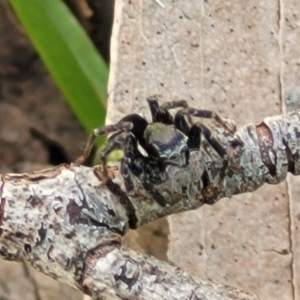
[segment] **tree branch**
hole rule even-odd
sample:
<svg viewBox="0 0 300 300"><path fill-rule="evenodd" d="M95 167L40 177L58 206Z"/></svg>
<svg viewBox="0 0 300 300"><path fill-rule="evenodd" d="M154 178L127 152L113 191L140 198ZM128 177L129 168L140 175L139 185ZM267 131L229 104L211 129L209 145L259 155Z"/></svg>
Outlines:
<svg viewBox="0 0 300 300"><path fill-rule="evenodd" d="M40 271L55 279L78 288L96 299L170 299L170 294L173 299L258 299L234 289L192 279L186 272L154 258L144 256L121 246L121 236L131 227L137 227L162 216L197 208L206 203L212 204L222 197L254 190L266 182L276 184L284 179L288 171L299 175L299 144L300 112L296 111L284 116L268 118L258 126L249 125L238 130L232 135L218 127L214 128L213 135L226 150L228 154L228 165L223 179L222 174L223 160L204 139L199 150L192 152L188 167L167 166L164 174L159 174L164 181L155 187L166 199L167 204L164 208L158 204L143 187L141 179L130 173L134 186L133 192L127 194L119 163L111 163L110 170L111 181L106 185L102 184L103 178L101 167L88 168L71 164L28 174L7 174L1 176L0 254L3 259L27 262ZM127 201L112 191L115 187L120 187Z"/></svg>

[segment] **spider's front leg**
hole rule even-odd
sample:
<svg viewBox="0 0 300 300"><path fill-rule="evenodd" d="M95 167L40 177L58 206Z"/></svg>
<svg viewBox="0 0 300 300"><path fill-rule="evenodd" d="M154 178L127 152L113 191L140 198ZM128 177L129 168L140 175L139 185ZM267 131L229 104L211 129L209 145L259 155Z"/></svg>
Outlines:
<svg viewBox="0 0 300 300"><path fill-rule="evenodd" d="M148 175L146 170L142 170L138 177L141 183L144 188L152 197L156 203L163 207L167 206L167 202L165 198L159 193L155 187L155 185L150 179ZM124 184L126 189L127 194L130 195L131 192L134 191L134 187L133 182L131 176L132 173L133 175L132 169L132 165L131 163L131 168L128 161L128 157L126 157L122 159L121 172L124 180ZM161 175L157 174L155 175L158 177ZM135 165L137 162L137 160L135 160ZM136 168L136 166L133 167Z"/></svg>
<svg viewBox="0 0 300 300"><path fill-rule="evenodd" d="M131 177L131 173L138 178L143 186L147 191L160 206L165 207L167 204L167 202L163 196L159 193L155 187L156 184L160 184L163 180L165 170L165 166L161 161L156 159L152 157L146 157L141 154L138 149L137 141L134 136L128 135L125 143L124 150L124 156L122 160L121 172L124 179L124 183L126 190L128 194L134 190L134 186Z"/></svg>
<svg viewBox="0 0 300 300"><path fill-rule="evenodd" d="M151 194L153 198L160 206L165 207L166 207L168 203L167 202L163 195L159 193L155 186L163 182L165 174L165 166L163 162L162 161L149 158L146 163L144 168L143 179L143 185L146 190Z"/></svg>
<svg viewBox="0 0 300 300"><path fill-rule="evenodd" d="M74 162L78 164L83 164L89 156L94 145L96 138L100 136L110 134L108 133L117 132L109 138L105 147L101 152L100 157L103 168L103 173L105 178L108 179L108 173L106 165L106 157L114 150L122 148L128 132L132 129L133 125L131 122L119 122L119 123L111 125L106 126L101 128L95 129L88 139L87 143L81 156L78 157Z"/></svg>
<svg viewBox="0 0 300 300"><path fill-rule="evenodd" d="M143 135L144 131L148 124L146 120L139 115L135 114L132 114L125 117L115 124L106 126L101 128L95 129L88 139L88 140L82 155L76 159L75 163L79 164L83 164L89 156L94 145L95 139L100 136L109 134L114 133L108 140L106 144L104 149L101 151L100 156L103 168L104 177L108 179L108 173L106 165L106 159L109 154L113 151L119 149L123 149L127 135L131 132L138 139L143 143Z"/></svg>
<svg viewBox="0 0 300 300"><path fill-rule="evenodd" d="M128 224L130 229L136 229L137 227L138 219L135 213L135 209L128 196L124 191L122 191L119 185L113 182L113 180L109 178L106 183L106 187L114 194L118 196L122 205L125 207L127 216L128 218Z"/></svg>
<svg viewBox="0 0 300 300"><path fill-rule="evenodd" d="M134 176L138 177L142 174L143 170L143 161L142 156L138 150L137 141L135 137L131 135L128 135L125 142L124 147L124 155L121 161L121 173L123 177L124 181L125 188L127 192L127 193L131 193L134 189L134 186L131 177L131 172Z"/></svg>

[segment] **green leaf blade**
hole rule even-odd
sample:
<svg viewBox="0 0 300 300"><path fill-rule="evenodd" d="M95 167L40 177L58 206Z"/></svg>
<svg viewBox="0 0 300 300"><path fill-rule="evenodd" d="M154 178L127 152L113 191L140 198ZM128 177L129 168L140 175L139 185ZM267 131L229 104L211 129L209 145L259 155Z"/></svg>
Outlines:
<svg viewBox="0 0 300 300"><path fill-rule="evenodd" d="M11 3L34 45L42 58L57 84L66 98L69 104L79 119L86 130L90 132L95 128L104 125L106 108L105 107L107 95L108 68L90 40L77 21L62 1L58 0L10 0Z"/></svg>

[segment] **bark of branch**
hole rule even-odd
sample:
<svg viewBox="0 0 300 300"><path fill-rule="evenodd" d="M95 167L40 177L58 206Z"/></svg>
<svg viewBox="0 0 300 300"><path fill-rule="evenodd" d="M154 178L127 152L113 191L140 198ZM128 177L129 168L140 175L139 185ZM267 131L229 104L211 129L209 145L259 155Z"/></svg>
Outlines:
<svg viewBox="0 0 300 300"><path fill-rule="evenodd" d="M229 156L229 164L224 178L220 175L223 164L222 160L205 140L198 152L192 152L188 166L184 168L169 165L162 176L164 182L156 187L169 204L165 207L161 207L142 186L141 179L131 175L134 185L134 191L127 196L119 163L111 164L110 171L113 186L121 188L130 205L112 192L112 188L102 184L103 178L101 167L90 168L74 165L65 165L29 174L3 174L0 179L1 212L0 217L0 254L3 259L27 262L40 271L55 279L78 288L96 299L225 299L259 299L239 290L194 280L185 272L175 267L125 248L121 244L121 236L131 227L137 227L162 216L197 208L206 203L212 204L222 197L254 190L266 182L276 184L284 179L288 171L299 175L300 139L298 134L300 126L300 110L287 115L269 118L256 127L252 125L241 128L231 135L216 127L212 133L226 150Z"/></svg>
<svg viewBox="0 0 300 300"><path fill-rule="evenodd" d="M99 167L91 168L73 165L63 165L56 168L28 174L9 174L1 176L1 224L0 255L4 260L21 261L31 264L34 268L57 280L78 288L95 299L171 299L182 299L190 297L190 299L234 299L257 299L236 289L226 288L213 283L207 283L193 280L188 273L152 257L146 257L132 250L121 246L121 235L127 231L129 221L124 208L117 197L108 190L101 182L102 173Z"/></svg>

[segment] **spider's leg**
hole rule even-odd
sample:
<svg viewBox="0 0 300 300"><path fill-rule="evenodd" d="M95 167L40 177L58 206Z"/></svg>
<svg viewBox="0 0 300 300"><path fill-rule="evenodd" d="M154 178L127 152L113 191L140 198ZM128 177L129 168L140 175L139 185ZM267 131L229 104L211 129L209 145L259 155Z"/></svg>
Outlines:
<svg viewBox="0 0 300 300"><path fill-rule="evenodd" d="M130 175L130 168L128 162L126 158L123 158L121 161L121 173L123 178L126 191L128 194L134 190L134 187L133 182Z"/></svg>
<svg viewBox="0 0 300 300"><path fill-rule="evenodd" d="M79 164L83 164L89 156L94 145L95 139L99 136L105 135L110 133L113 132L120 131L120 133L126 132L130 131L132 127L132 123L128 122L120 122L118 123L113 125L109 125L101 128L95 129L91 135L89 137L87 143L81 156L78 157L75 161L75 163ZM107 170L105 171L106 168L103 169L106 173L107 175ZM102 157L101 155L101 159L102 161ZM115 134L118 135L118 134L119 133ZM112 146L107 146L110 147Z"/></svg>
<svg viewBox="0 0 300 300"><path fill-rule="evenodd" d="M148 97L147 100L148 101L152 116L153 122L160 122L166 124L173 124L174 122L173 118L169 111L168 110L176 108L188 108L188 104L186 100L177 100L166 102L161 105L157 104L159 99L158 95L153 95L155 96ZM192 124L191 116L187 115L187 118L190 124Z"/></svg>
<svg viewBox="0 0 300 300"><path fill-rule="evenodd" d="M111 136L107 141L104 148L101 150L100 154L100 158L102 165L104 177L106 179L108 179L107 162L107 158L111 152L115 151L113 150L123 149L125 143L128 136L131 135L130 132L126 131L124 132L118 132Z"/></svg>
<svg viewBox="0 0 300 300"><path fill-rule="evenodd" d="M187 136L188 136L190 129L190 127L187 122L185 118L184 119L184 115L180 114L177 113L175 116L175 127L182 132Z"/></svg>
<svg viewBox="0 0 300 300"><path fill-rule="evenodd" d="M219 116L219 115L212 111L207 110L203 110L191 108L185 108L181 110L176 114L188 115L202 118L211 119L215 120L218 124L224 128L228 133L232 134L235 132L235 128L233 128L229 127L227 123L222 120Z"/></svg>
<svg viewBox="0 0 300 300"><path fill-rule="evenodd" d="M145 157L139 152L137 145L137 141L132 135L128 135L124 149L124 156L122 164L122 174L124 178L124 182L127 192L133 190L133 184L129 172L131 172L134 176L138 177L142 184L145 189L150 193L153 198L160 206L165 207L167 203L164 197L155 189L154 185L162 183L161 173L165 171L165 166L157 160L151 158Z"/></svg>
<svg viewBox="0 0 300 300"><path fill-rule="evenodd" d="M177 108L187 108L189 107L187 101L185 100L173 100L175 101L171 101L163 103L160 107L167 110ZM192 124L192 119L190 115L187 115L188 122L191 124Z"/></svg>
<svg viewBox="0 0 300 300"><path fill-rule="evenodd" d="M200 123L195 123L191 128L190 132L189 132L187 144L190 151L199 151L201 140L201 135L202 133L207 141L223 160L223 166L221 170L221 178L225 177L225 172L227 168L228 164L228 158L226 150L223 147L212 135L210 130L207 127Z"/></svg>
<svg viewBox="0 0 300 300"><path fill-rule="evenodd" d="M126 211L126 214L128 218L128 223L130 228L132 229L136 229L137 227L138 219L135 213L135 209L132 203L125 192L121 190L120 186L112 181L113 180L109 179L108 180L106 183L107 188L114 194L118 196L120 199L120 203L122 204Z"/></svg>
<svg viewBox="0 0 300 300"><path fill-rule="evenodd" d="M138 177L142 174L143 170L143 164L141 164L141 159L142 155L139 152L137 145L137 141L132 135L128 135L125 142L124 149L124 158L122 159L121 166L121 173L124 179L124 183L127 193L131 192L134 188L132 180L130 174L131 173L137 177Z"/></svg>
<svg viewBox="0 0 300 300"><path fill-rule="evenodd" d="M188 136L188 140L187 142L188 146L191 151L195 150L198 151L200 147L201 139L201 134L203 134L206 140L219 155L221 157L224 159L228 158L227 157L227 153L226 151L220 143L212 136L211 132L207 127L200 123L195 123L191 128Z"/></svg>
<svg viewBox="0 0 300 300"><path fill-rule="evenodd" d="M168 203L167 202L165 198L160 194L154 186L154 185L150 183L145 180L142 183L144 187L152 197L156 203L157 203L162 207L166 207Z"/></svg>
<svg viewBox="0 0 300 300"><path fill-rule="evenodd" d="M158 122L166 124L173 124L173 118L172 116L167 109L161 108L158 103L158 99L159 99L158 95L154 95L147 98L147 99L150 109L152 117L152 121L155 123L156 122Z"/></svg>
<svg viewBox="0 0 300 300"><path fill-rule="evenodd" d="M188 108L188 104L186 100L172 100L174 101L170 101L163 103L160 107L160 108L170 110L168 109L181 108Z"/></svg>
<svg viewBox="0 0 300 300"><path fill-rule="evenodd" d="M165 164L158 160L151 158L144 158L144 163L143 178L142 183L145 189L150 193L152 197L160 206L164 207L168 204L165 198L159 193L155 187L155 185L161 184L163 181L164 174L165 170Z"/></svg>
<svg viewBox="0 0 300 300"><path fill-rule="evenodd" d="M132 115L128 115L121 119L120 123L130 123L132 124L132 128L130 130L139 142L143 137L144 132L148 125L148 122L141 116L137 114L130 114Z"/></svg>

